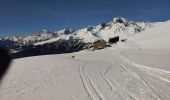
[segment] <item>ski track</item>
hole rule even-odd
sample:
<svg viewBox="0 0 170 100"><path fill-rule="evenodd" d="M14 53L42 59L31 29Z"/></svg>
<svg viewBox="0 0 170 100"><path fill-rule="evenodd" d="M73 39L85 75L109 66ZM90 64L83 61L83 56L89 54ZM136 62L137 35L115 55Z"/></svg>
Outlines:
<svg viewBox="0 0 170 100"><path fill-rule="evenodd" d="M76 71L79 71L79 76L82 84L80 84L83 88L84 92L83 93L87 94L87 98L91 100L112 100L112 98L118 97L118 100L121 98L124 100L170 100L170 96L169 97L168 93L170 94L170 71L167 71L160 69L150 67L137 64L133 62L122 56L116 55L112 55L113 57L113 63L110 63L106 65L100 66L98 68L98 63L95 70L98 72L92 74L92 72L90 68L91 64L90 63L86 64L83 64L84 62L80 65L78 70ZM5 97L8 98L8 96L13 95L15 95L13 97L20 95L22 95L25 93L29 93L27 92L33 93L43 88L46 88L47 86L55 84L57 81L54 76L56 76L54 71L51 69L47 68L42 71L48 73L43 75L40 74L39 77L42 79L39 79L34 82L30 83L30 80L25 81L17 80L12 80L16 83L15 87L11 86L10 86L4 89L6 90L0 93ZM72 96L72 100L81 100L80 97L74 98L76 97ZM121 70L122 74L122 75L115 76L120 73L118 71L115 75L114 72ZM139 89L143 89L145 90L142 95ZM134 79L138 81L133 84L130 82L134 82L131 80ZM131 86L129 89L128 84L132 85L132 89ZM124 83L124 81L128 82L129 83ZM96 76L94 77L90 76L92 75ZM96 79L101 79L101 81L100 81ZM119 80L118 78L123 78ZM106 83L105 85L101 83ZM141 97L144 95L146 97ZM36 76L36 72L32 76L35 74ZM99 71L99 76L98 74ZM134 87L136 86L137 88Z"/></svg>
<svg viewBox="0 0 170 100"><path fill-rule="evenodd" d="M121 60L126 63L132 66L133 66L143 69L150 70L156 72L165 73L166 74L170 74L170 71L168 71L160 69L150 67L137 64L133 62L122 56L120 56L120 60Z"/></svg>
<svg viewBox="0 0 170 100"><path fill-rule="evenodd" d="M114 85L113 86L117 87L116 88L120 95L121 94L124 98L125 99L130 100L128 99L133 100L140 100L138 98L133 95L133 94L129 92L125 89L121 87L119 83L114 80L110 78L107 78L112 82L110 83Z"/></svg>
<svg viewBox="0 0 170 100"><path fill-rule="evenodd" d="M113 87L120 96L121 94L121 98L122 97L125 99L129 98L129 97L134 100L140 100L134 96L124 89L122 88L121 87L118 83L114 81L110 78L106 76L106 75L101 72L102 77L103 77L107 84L111 87L111 88L113 92Z"/></svg>
<svg viewBox="0 0 170 100"><path fill-rule="evenodd" d="M156 91L161 90L163 89L160 88L155 86L157 85L154 85L158 83L154 83L156 82L152 80L155 78L159 79L159 83L160 82L165 86L167 86L166 89L167 90L170 88L164 83L162 82L167 82L169 85L169 80L165 78L161 77L163 76L159 76L155 73L158 73L166 74L166 76L169 76L169 71L166 71L159 69L149 67L136 64L134 62L130 61L124 57L122 56L119 58L123 61L121 62L127 64L125 65L131 67L131 71L130 72L135 74L135 76L139 76L139 77L144 84L149 88L151 89L153 93L157 96L157 99L162 100L163 100L163 96L159 95L161 94ZM153 71L154 73L152 73Z"/></svg>
<svg viewBox="0 0 170 100"><path fill-rule="evenodd" d="M100 73L102 77L108 85L109 86L111 91L113 91L113 87L115 89L112 85L111 83L101 71L100 72Z"/></svg>
<svg viewBox="0 0 170 100"><path fill-rule="evenodd" d="M140 75L139 71L138 70L138 68L137 70L134 66L128 65L130 63L126 61L126 63L123 59L122 62L120 65L124 68L126 69L124 70L126 70L128 74L136 76L133 78L138 78L140 82L141 81L145 86L149 87L147 88L149 89L154 93L157 98L157 100L161 100L161 97L159 95L151 85L146 81L147 77L144 77L147 75L143 76L145 75ZM124 67L123 63L124 61L125 65ZM130 67L129 69L127 68ZM137 71L138 71L139 72L135 72ZM126 66L126 67L125 68L125 66ZM131 69L130 70L130 68L131 68Z"/></svg>
<svg viewBox="0 0 170 100"><path fill-rule="evenodd" d="M82 82L84 88L86 92L91 99L92 100L106 100L105 95L102 94L102 92L107 91L109 91L116 94L109 95L112 96L117 95L121 96L124 100L140 100L142 99L137 97L138 94L134 94L134 93L126 89L126 87L122 87L120 83L113 79L115 78L112 77L107 75L113 67L114 66L120 67L120 68L124 70L124 73L127 73L129 77L137 79L137 81L141 82L146 87L148 91L152 91L151 96L152 94L154 98L147 97L145 98L150 98L151 100L155 98L157 100L164 100L162 96L160 95L158 91L159 89L160 88L155 86L158 84L156 83L154 83L153 79L157 79L155 80L160 81L159 83L163 85L162 86L169 88L170 84L170 80L161 76L162 75L158 75L155 73L159 73L165 75L169 75L170 73L169 71L165 71L160 69L152 68L146 66L142 67L142 65L139 65L132 62L125 58L126 57L121 56L119 57L117 56L113 58L116 63L113 66L112 64L108 66L104 67L104 69L99 69L100 76L99 74L98 77L101 77L104 83L105 82L107 86L108 88L109 86L109 90L105 90L101 91L98 87L100 87L100 86L94 83L95 79L92 80L92 77L90 77L85 68L91 68L84 65L85 66L80 66L80 75ZM146 70L148 71L145 71ZM168 89L167 90L168 92ZM168 99L168 96L167 97Z"/></svg>
<svg viewBox="0 0 170 100"><path fill-rule="evenodd" d="M84 66L84 72L90 84L97 95L99 99L100 100L105 100L105 98L101 92L98 88L97 86L93 81L87 72L86 71Z"/></svg>
<svg viewBox="0 0 170 100"><path fill-rule="evenodd" d="M131 66L136 68L136 69L140 70L144 73L151 77L154 77L160 80L161 81L168 82L166 83L170 84L170 80L169 79L162 76L160 75L169 76L170 79L170 72L168 71L163 70L149 67L136 64L131 61L130 61L127 59L123 57L121 57L122 61L123 61L127 64L131 65Z"/></svg>
<svg viewBox="0 0 170 100"><path fill-rule="evenodd" d="M91 87L89 87L84 75L83 76L82 66L80 66L80 72L79 70L80 74L80 75L83 85L83 86L86 92L91 99L92 100L97 100L94 96L90 88Z"/></svg>
<svg viewBox="0 0 170 100"><path fill-rule="evenodd" d="M85 66L81 67L83 66L80 66L80 76L82 80L83 86L86 91L86 92L89 96L91 99L92 100L106 100L102 93L101 92L98 88L97 86L93 81L86 71L85 68ZM94 93L92 92L91 87L93 89ZM95 94L97 97L97 98L94 96ZM88 84L89 82L90 86Z"/></svg>

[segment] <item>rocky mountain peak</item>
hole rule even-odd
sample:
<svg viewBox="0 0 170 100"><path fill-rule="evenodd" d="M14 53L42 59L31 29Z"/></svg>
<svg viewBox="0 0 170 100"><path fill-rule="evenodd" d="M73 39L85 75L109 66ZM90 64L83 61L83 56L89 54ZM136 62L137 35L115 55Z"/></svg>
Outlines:
<svg viewBox="0 0 170 100"><path fill-rule="evenodd" d="M116 17L112 19L112 22L115 23L127 23L128 21L128 20L122 17Z"/></svg>
<svg viewBox="0 0 170 100"><path fill-rule="evenodd" d="M55 32L59 35L67 35L72 33L76 31L74 29L66 28L62 30Z"/></svg>

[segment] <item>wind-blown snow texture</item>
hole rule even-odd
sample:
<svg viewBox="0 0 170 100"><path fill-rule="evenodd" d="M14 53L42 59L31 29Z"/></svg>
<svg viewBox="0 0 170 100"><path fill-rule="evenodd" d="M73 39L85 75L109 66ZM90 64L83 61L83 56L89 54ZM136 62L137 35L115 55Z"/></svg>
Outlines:
<svg viewBox="0 0 170 100"><path fill-rule="evenodd" d="M169 36L170 26L170 22L165 22L156 27L152 29L149 29L144 32L140 34L130 38L127 43L119 43L116 45L112 45L112 47L97 51L88 51L86 50L75 53L55 55L42 56L23 58L14 60L12 65L0 88L0 99L5 100L170 100L170 67L168 66L169 62L168 60L170 57L168 50L170 45L169 40L170 39L165 36ZM142 60L139 65L136 60L139 57L143 56L144 52L147 52L150 59L146 61ZM153 61L155 59L163 60L166 68L159 66L159 62ZM151 46L147 46L155 43L155 41L159 41L157 45ZM165 41L166 43L163 42L166 46L161 46L162 42L161 41ZM155 55L155 52L160 54L158 56ZM159 58L161 54L164 58ZM146 64L147 61L151 63L147 65ZM154 36L156 38L148 37L150 36ZM74 58L71 56L75 56Z"/></svg>

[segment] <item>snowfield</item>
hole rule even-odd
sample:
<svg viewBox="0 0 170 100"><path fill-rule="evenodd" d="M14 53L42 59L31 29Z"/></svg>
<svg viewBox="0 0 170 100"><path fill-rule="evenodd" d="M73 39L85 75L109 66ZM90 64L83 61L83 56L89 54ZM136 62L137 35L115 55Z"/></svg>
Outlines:
<svg viewBox="0 0 170 100"><path fill-rule="evenodd" d="M128 39L130 41L134 41L132 42L140 46L140 48L142 48L150 50L161 50L166 51L164 50L169 51L170 49L170 45L169 47L170 42L170 38L169 40L170 34L170 28L169 30L170 25L170 21L167 21L167 22L159 24L159 25L156 26L158 27L151 27L151 28L146 30L146 31L141 32L140 34L136 35L133 36Z"/></svg>
<svg viewBox="0 0 170 100"><path fill-rule="evenodd" d="M162 23L155 27L147 30L134 36L129 38L127 42L117 44L102 50L92 51L84 50L79 52L66 54L51 55L32 57L17 59L14 60L8 73L4 79L0 87L0 99L3 100L170 100L170 66L169 61L170 57L169 48L170 44L169 40L170 32L170 22ZM72 58L73 55L76 58Z"/></svg>

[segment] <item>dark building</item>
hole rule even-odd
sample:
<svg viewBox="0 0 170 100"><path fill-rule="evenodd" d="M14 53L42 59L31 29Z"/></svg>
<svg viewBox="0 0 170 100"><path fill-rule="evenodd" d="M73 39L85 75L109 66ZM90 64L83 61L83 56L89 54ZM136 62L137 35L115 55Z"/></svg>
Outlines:
<svg viewBox="0 0 170 100"><path fill-rule="evenodd" d="M119 42L119 36L111 38L110 38L108 42L111 44L113 44Z"/></svg>

